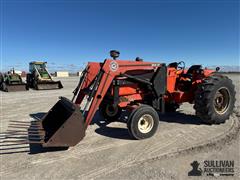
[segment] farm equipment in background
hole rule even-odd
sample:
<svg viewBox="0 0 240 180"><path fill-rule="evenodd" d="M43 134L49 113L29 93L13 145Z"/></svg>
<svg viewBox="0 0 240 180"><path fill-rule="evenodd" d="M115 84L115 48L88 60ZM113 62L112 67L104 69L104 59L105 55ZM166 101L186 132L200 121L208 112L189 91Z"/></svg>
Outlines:
<svg viewBox="0 0 240 180"><path fill-rule="evenodd" d="M29 143L38 143L45 147L65 147L74 146L84 138L86 129L91 122L97 110L101 112L104 118L108 123L117 120L121 115L123 110L129 112L127 123L129 134L135 139L143 139L151 137L156 133L159 123L159 113L164 113L169 110L174 111L183 103L186 102L193 104L196 111L196 115L200 117L204 123L213 124L224 123L229 117L233 110L235 99L235 90L231 80L226 77L219 74L215 70L203 69L201 65L194 65L186 70L184 62L173 62L167 66L163 63L149 62L145 62L139 58L135 60L116 60L120 53L117 51L111 51L111 55L114 59L106 59L103 63L95 62L89 62L82 75L73 96L72 101L64 97L60 97L60 99L41 120L34 123L37 129L28 129L39 134L39 140L34 139Z"/></svg>
<svg viewBox="0 0 240 180"><path fill-rule="evenodd" d="M37 90L43 90L58 89L63 88L61 81L53 81L52 77L51 76L46 67L47 62L38 62L34 61L29 63L29 72L31 72L27 74L27 82L28 86Z"/></svg>
<svg viewBox="0 0 240 180"><path fill-rule="evenodd" d="M0 73L0 88L2 91L9 92L20 91L24 91L29 90L29 89L26 83L24 83L20 75L16 73L15 72L14 68L13 67L12 71L8 71L8 72L4 74Z"/></svg>

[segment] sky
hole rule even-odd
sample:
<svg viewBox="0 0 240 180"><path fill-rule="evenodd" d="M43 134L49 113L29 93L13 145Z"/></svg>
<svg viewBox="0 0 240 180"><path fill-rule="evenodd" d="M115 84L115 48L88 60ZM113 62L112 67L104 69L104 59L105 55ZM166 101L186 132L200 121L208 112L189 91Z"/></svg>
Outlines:
<svg viewBox="0 0 240 180"><path fill-rule="evenodd" d="M31 0L0 0L1 4L1 21L0 25L1 35L1 71L5 71L13 67L20 70L28 70L28 63L35 60L42 61L48 61L49 71L61 70L77 71L84 66L89 61L102 61L106 58L109 58L109 51L113 49L119 50L121 54L119 59L128 60L133 60L138 56L142 58L146 61L169 63L173 61L185 61L188 66L195 64L201 64L205 66L220 65L239 66L239 6L240 8L239 0L122 0Z"/></svg>

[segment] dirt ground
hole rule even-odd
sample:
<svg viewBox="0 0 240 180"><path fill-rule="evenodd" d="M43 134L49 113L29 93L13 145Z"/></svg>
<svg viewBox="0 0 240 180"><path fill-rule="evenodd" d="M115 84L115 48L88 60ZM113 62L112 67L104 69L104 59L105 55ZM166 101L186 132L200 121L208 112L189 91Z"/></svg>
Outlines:
<svg viewBox="0 0 240 180"><path fill-rule="evenodd" d="M230 118L226 123L218 125L210 125L202 124L198 118L194 116L194 111L191 104L183 104L180 108L177 113L171 113L160 116L160 125L158 131L155 136L149 139L139 141L130 139L125 123L121 122L117 122L106 124L97 113L93 123L87 130L86 136L78 145L63 151L42 151L37 148L32 148L27 144L11 143L6 140L18 140L22 137L10 136L6 136L6 131L10 129L11 120L29 122L35 118L40 117L50 109L57 101L59 96L71 98L73 90L78 82L78 77L61 78L64 88L59 90L38 91L32 90L25 92L14 92L10 93L0 92L1 101L0 118L0 176L2 180L9 179L134 179L216 179L240 179L240 144L239 131L240 101L239 97L240 87L240 75L229 75L236 87L237 95L237 99L234 112ZM204 160L234 160L234 177L208 177L204 174L199 177L188 177L188 173L192 168L190 164L194 161L198 161L202 167Z"/></svg>

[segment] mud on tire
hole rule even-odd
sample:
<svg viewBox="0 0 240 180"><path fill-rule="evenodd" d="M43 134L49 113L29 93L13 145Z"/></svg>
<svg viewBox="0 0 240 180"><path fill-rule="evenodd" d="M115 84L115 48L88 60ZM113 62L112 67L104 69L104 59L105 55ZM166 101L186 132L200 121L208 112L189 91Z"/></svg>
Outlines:
<svg viewBox="0 0 240 180"><path fill-rule="evenodd" d="M203 83L200 84L197 89L195 95L195 103L194 108L196 111L196 115L201 118L201 119L204 123L211 124L216 124L223 123L228 119L230 115L233 111L235 100L235 96L236 92L235 92L233 83L232 82L228 77L219 75L212 75L214 76L210 76L203 80Z"/></svg>

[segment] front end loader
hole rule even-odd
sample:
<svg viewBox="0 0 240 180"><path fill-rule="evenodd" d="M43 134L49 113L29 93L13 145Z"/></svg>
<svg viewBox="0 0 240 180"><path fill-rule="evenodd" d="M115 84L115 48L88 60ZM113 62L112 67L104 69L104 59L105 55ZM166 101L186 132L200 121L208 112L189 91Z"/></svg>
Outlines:
<svg viewBox="0 0 240 180"><path fill-rule="evenodd" d="M11 71L6 72L8 73L2 74L0 72L0 89L3 91L7 92L24 91L29 90L29 89L26 83L24 83L20 75L16 73L15 73L14 69Z"/></svg>
<svg viewBox="0 0 240 180"><path fill-rule="evenodd" d="M31 72L27 74L27 82L28 86L34 89L39 90L46 90L55 89L59 89L63 88L61 81L54 81L51 76L46 67L47 62L38 62L34 61L29 63L29 72Z"/></svg>
<svg viewBox="0 0 240 180"><path fill-rule="evenodd" d="M117 120L121 115L123 110L129 112L127 123L129 133L133 139L143 139L151 137L156 133L159 123L159 113L164 113L169 110L175 110L184 102L188 102L193 104L196 111L196 115L200 117L204 123L213 124L217 124L225 122L229 117L233 110L235 99L235 95L234 86L229 78L221 75L215 70L204 69L199 65L194 65L186 70L184 62L174 62L168 65L163 63L149 62L145 62L139 58L135 60L116 60L120 53L116 51L111 51L112 59L106 59L103 63L93 62L89 62L82 74L79 83L73 93L74 93L72 100L62 97L40 121L35 122L37 129L29 129L29 131L33 131L39 135L38 140L31 141L31 143L38 143L45 147L65 147L74 146L84 138L86 129L91 122L97 110L99 110L106 121L111 122Z"/></svg>

